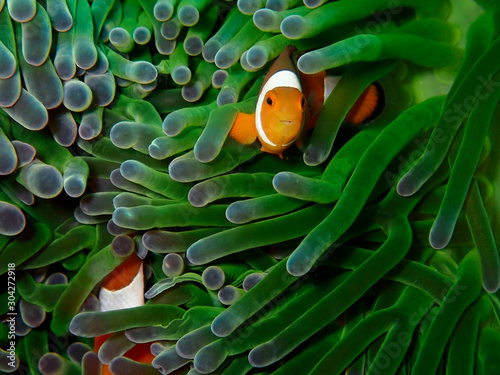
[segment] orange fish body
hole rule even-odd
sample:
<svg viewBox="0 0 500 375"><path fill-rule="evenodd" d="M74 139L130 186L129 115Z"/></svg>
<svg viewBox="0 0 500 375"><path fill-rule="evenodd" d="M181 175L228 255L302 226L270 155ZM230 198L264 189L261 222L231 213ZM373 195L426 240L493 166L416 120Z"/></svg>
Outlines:
<svg viewBox="0 0 500 375"><path fill-rule="evenodd" d="M302 133L314 127L325 100L325 82L326 72L310 75L299 73L296 67L295 47L289 45L281 54L273 64L264 79L257 101L256 110L254 114L239 113L230 132L230 136L240 143L245 144L251 144L258 138L262 146L262 151L279 155L282 159L282 153L295 142L299 141ZM361 123L374 112L375 108L369 108L361 102L348 113L347 120L352 123ZM366 98L377 104L377 89L370 91ZM356 117L351 113L355 109Z"/></svg>
<svg viewBox="0 0 500 375"><path fill-rule="evenodd" d="M251 144L258 138L262 146L261 151L276 154L282 157L282 153L298 139L304 126L304 118L306 114L306 100L294 61L295 47L289 46L277 59L271 67L265 78L258 97L255 113L251 115L240 113L237 118L230 133L231 137L244 144Z"/></svg>
<svg viewBox="0 0 500 375"><path fill-rule="evenodd" d="M100 307L101 311L108 311L139 306L144 304L144 288L143 265L142 260L138 258L135 254L133 254L104 279L99 295ZM137 344L123 356L138 362L150 364L154 358L150 351L150 344ZM112 335L110 334L96 337L94 341L94 351L97 353L104 342ZM102 375L112 375L107 365L102 365Z"/></svg>

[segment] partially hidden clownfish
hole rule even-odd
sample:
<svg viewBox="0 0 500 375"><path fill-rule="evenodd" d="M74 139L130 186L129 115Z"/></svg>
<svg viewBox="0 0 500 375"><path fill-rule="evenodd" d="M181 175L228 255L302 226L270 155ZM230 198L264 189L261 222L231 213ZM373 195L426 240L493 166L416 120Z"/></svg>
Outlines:
<svg viewBox="0 0 500 375"><path fill-rule="evenodd" d="M114 270L104 279L99 292L100 311L109 311L140 306L144 304L144 285L143 262L134 252L130 257ZM150 350L150 343L138 344L124 354L123 356L135 361L147 364L151 364L154 357ZM94 351L97 353L102 345L112 334L105 335L96 337L94 341ZM112 375L108 365L103 365L101 375Z"/></svg>
<svg viewBox="0 0 500 375"><path fill-rule="evenodd" d="M229 135L238 142L244 144L251 144L258 138L262 146L261 151L279 155L282 159L282 153L295 142L299 141L302 133L314 127L324 102L338 81L338 77L327 77L325 72L310 75L299 73L296 64L296 50L294 46L288 46L281 54L273 64L265 77L258 96L255 114L239 113L232 127ZM359 124L364 122L373 115L379 103L379 94L378 89L373 83L363 93L349 112L346 119L349 123Z"/></svg>

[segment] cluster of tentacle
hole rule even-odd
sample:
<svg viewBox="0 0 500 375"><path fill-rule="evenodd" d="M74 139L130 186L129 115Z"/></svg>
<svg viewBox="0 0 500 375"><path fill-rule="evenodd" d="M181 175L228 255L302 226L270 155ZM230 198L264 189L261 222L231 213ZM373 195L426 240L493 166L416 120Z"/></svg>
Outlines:
<svg viewBox="0 0 500 375"><path fill-rule="evenodd" d="M15 293L0 293L0 371L24 374L97 374L105 364L113 374L416 374L491 374L500 373L500 265L497 244L500 239L499 127L500 70L499 7L492 2L430 0L303 0L44 0L0 0L0 275L15 277ZM263 78L273 60L291 43L300 51L296 67L305 75L324 71L341 78L324 105L315 127L305 136L300 150L293 145L282 158L260 151L260 144L243 145L228 136L238 112L253 113ZM146 304L128 309L101 312L97 295L101 281L134 252L144 261ZM375 118L358 127L344 123L346 115L362 93L374 82L385 95ZM146 343L155 357L152 363L137 362L125 356L135 345ZM94 353L93 338L113 334ZM10 340L10 316L15 316L15 340Z"/></svg>

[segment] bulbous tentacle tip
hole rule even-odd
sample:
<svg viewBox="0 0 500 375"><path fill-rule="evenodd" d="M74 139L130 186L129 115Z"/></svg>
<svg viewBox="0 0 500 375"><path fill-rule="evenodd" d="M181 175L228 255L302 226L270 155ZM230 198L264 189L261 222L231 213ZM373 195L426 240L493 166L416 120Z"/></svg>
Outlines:
<svg viewBox="0 0 500 375"><path fill-rule="evenodd" d="M172 112L166 116L162 124L162 129L165 134L170 137L173 137L179 134L185 128L186 124L185 118L180 113L176 112Z"/></svg>
<svg viewBox="0 0 500 375"><path fill-rule="evenodd" d="M287 195L291 192L289 191L294 189L294 185L293 187L295 181L294 174L290 172L278 172L274 177L272 181L273 186L276 191L285 195Z"/></svg>
<svg viewBox="0 0 500 375"><path fill-rule="evenodd" d="M496 293L500 288L500 277L496 274L489 278L485 278L483 275L483 288L489 293Z"/></svg>
<svg viewBox="0 0 500 375"><path fill-rule="evenodd" d="M22 23L28 22L32 20L36 14L36 3L28 1L21 1L23 0L15 2L11 2L8 7L9 14L12 19L17 22Z"/></svg>
<svg viewBox="0 0 500 375"><path fill-rule="evenodd" d="M143 167L140 163L135 160L126 160L121 164L120 169L120 174L126 179L132 180L136 180L141 177L140 176L142 171L143 171Z"/></svg>
<svg viewBox="0 0 500 375"><path fill-rule="evenodd" d="M46 312L42 307L28 302L21 298L19 304L19 309L23 320L26 325L31 328L36 328L40 326L44 321L46 317Z"/></svg>
<svg viewBox="0 0 500 375"><path fill-rule="evenodd" d="M290 39L300 39L304 35L307 25L307 21L302 16L296 15L290 15L281 22L280 28L283 35Z"/></svg>
<svg viewBox="0 0 500 375"><path fill-rule="evenodd" d="M255 348L249 352L248 356L248 360L251 365L256 368L260 368L268 366L275 362L275 351L273 345L269 344L270 343L265 343Z"/></svg>
<svg viewBox="0 0 500 375"><path fill-rule="evenodd" d="M168 171L169 174L172 179L179 182L183 182L185 179L186 169L182 162L182 160L175 160L171 162L169 166Z"/></svg>
<svg viewBox="0 0 500 375"><path fill-rule="evenodd" d="M325 1L326 0L304 0L304 5L309 8L313 9L318 7L322 5Z"/></svg>
<svg viewBox="0 0 500 375"><path fill-rule="evenodd" d="M91 125L92 124L86 123L88 124L80 125L78 129L78 134L82 140L91 140L95 138L99 135L100 131L100 129L95 129L97 128Z"/></svg>
<svg viewBox="0 0 500 375"><path fill-rule="evenodd" d="M183 337L179 339L175 345L175 347L178 356L185 359L194 359L194 355L191 353L193 349L193 344L190 339L186 339L186 336L183 336Z"/></svg>
<svg viewBox="0 0 500 375"><path fill-rule="evenodd" d="M50 165L38 164L39 165L27 166L29 169L28 185L29 183L28 189L35 195L41 198L49 199L59 195L63 188L63 179L61 173L54 167Z"/></svg>
<svg viewBox="0 0 500 375"><path fill-rule="evenodd" d="M303 157L304 163L309 166L316 166L320 164L324 161L321 151L312 147L310 147L304 152Z"/></svg>
<svg viewBox="0 0 500 375"><path fill-rule="evenodd" d="M208 40L203 49L202 54L203 58L208 62L213 63L215 59L215 57L218 51L222 46L222 45L219 41L215 40Z"/></svg>
<svg viewBox="0 0 500 375"><path fill-rule="evenodd" d="M7 48L0 44L0 79L7 79L13 76L17 69L17 65L16 60L14 56Z"/></svg>
<svg viewBox="0 0 500 375"><path fill-rule="evenodd" d="M122 235L115 237L112 242L112 247L113 251L117 256L122 257L127 257L131 255L135 249L135 244L133 240L133 239L126 235Z"/></svg>
<svg viewBox="0 0 500 375"><path fill-rule="evenodd" d="M161 34L165 39L170 40L175 40L179 34L181 29L181 25L178 19L170 19L162 24L161 29Z"/></svg>
<svg viewBox="0 0 500 375"><path fill-rule="evenodd" d="M431 246L435 249L440 250L445 248L449 243L451 239L452 233L448 233L448 231L444 230L440 225L435 223L430 232L429 237L429 242Z"/></svg>
<svg viewBox="0 0 500 375"><path fill-rule="evenodd" d="M241 13L245 14L246 15L252 15L258 10L261 8L261 1L259 0L238 0L237 5L237 6Z"/></svg>
<svg viewBox="0 0 500 375"><path fill-rule="evenodd" d="M187 37L184 41L184 49L187 54L191 56L196 56L200 54L202 52L204 44L203 40L198 36L189 36L191 37Z"/></svg>
<svg viewBox="0 0 500 375"><path fill-rule="evenodd" d="M19 168L24 166L30 163L35 158L36 154L36 149L31 145L27 143L22 142L14 140L11 142L14 148L17 155L17 167Z"/></svg>
<svg viewBox="0 0 500 375"><path fill-rule="evenodd" d="M214 290L218 290L224 285L225 277L224 271L219 267L215 266L211 266L206 268L202 274L202 279L203 283L207 289Z"/></svg>
<svg viewBox="0 0 500 375"><path fill-rule="evenodd" d="M227 318L227 317L223 316L219 316L214 319L214 320L211 325L211 330L213 334L219 337L225 337L232 333L234 329Z"/></svg>
<svg viewBox="0 0 500 375"><path fill-rule="evenodd" d="M220 69L225 69L229 68L234 65L237 61L239 57L239 56L234 53L234 50L226 45L226 46L223 47L216 53L214 61L216 66Z"/></svg>
<svg viewBox="0 0 500 375"><path fill-rule="evenodd" d="M212 83L213 87L217 88L221 88L229 75L229 73L225 70L220 69L213 73L212 78Z"/></svg>
<svg viewBox="0 0 500 375"><path fill-rule="evenodd" d="M177 276L181 274L184 268L184 260L179 254L175 253L170 253L165 256L163 262L162 269L164 273L167 277L173 277Z"/></svg>
<svg viewBox="0 0 500 375"><path fill-rule="evenodd" d="M178 15L180 23L185 26L190 27L194 26L198 21L200 17L199 11L194 6L190 5L185 5L178 10Z"/></svg>
<svg viewBox="0 0 500 375"><path fill-rule="evenodd" d="M135 29L132 36L135 42L140 45L144 45L148 43L150 41L152 34L151 36L151 32L148 28L141 26Z"/></svg>
<svg viewBox="0 0 500 375"><path fill-rule="evenodd" d="M154 140L148 147L148 152L151 158L152 157L154 159L161 160L163 157L163 151L160 146L154 143Z"/></svg>
<svg viewBox="0 0 500 375"><path fill-rule="evenodd" d="M74 342L69 345L67 351L68 356L70 360L76 363L81 363L82 360L86 353L87 353L91 352L95 354L89 346L81 342Z"/></svg>
<svg viewBox="0 0 500 375"><path fill-rule="evenodd" d="M121 149L128 149L136 145L138 140L138 135L133 126L126 123L116 123L112 128L110 132L110 139L114 146Z"/></svg>
<svg viewBox="0 0 500 375"><path fill-rule="evenodd" d="M73 59L69 56L64 56L58 57L57 55L54 61L54 66L57 73L60 79L66 81L71 79L75 76L76 72L76 66Z"/></svg>
<svg viewBox="0 0 500 375"><path fill-rule="evenodd" d="M263 48L260 46L255 46L251 48L250 48L247 53L246 58L247 63L253 68L258 69L262 68L267 62L269 56L267 50Z"/></svg>
<svg viewBox="0 0 500 375"><path fill-rule="evenodd" d="M54 19L50 21L52 21L52 25L55 30L62 33L62 32L66 32L70 30L73 25L73 19L69 13L65 14L61 13L58 13Z"/></svg>
<svg viewBox="0 0 500 375"><path fill-rule="evenodd" d="M197 161L201 163L208 163L212 161L217 157L219 152L219 148L211 142L198 142L194 145L194 155Z"/></svg>
<svg viewBox="0 0 500 375"><path fill-rule="evenodd" d="M257 285L260 281L262 281L266 274L264 273L254 273L249 275L244 279L244 280L242 285L243 289L247 292Z"/></svg>
<svg viewBox="0 0 500 375"><path fill-rule="evenodd" d="M119 46L123 45L129 41L131 36L130 35L127 30L121 27L115 27L110 31L109 35L109 39L112 44L116 46L117 45Z"/></svg>
<svg viewBox="0 0 500 375"><path fill-rule="evenodd" d="M98 353L92 352L94 351L92 351L86 352L81 361L82 367L82 373L85 374L96 374L100 373L102 368L102 364L97 354ZM122 357L117 357L120 358Z"/></svg>
<svg viewBox="0 0 500 375"><path fill-rule="evenodd" d="M59 373L63 369L64 365L63 359L58 354L54 353L45 353L39 360L38 365L38 369L42 374L46 375L50 375Z"/></svg>
<svg viewBox="0 0 500 375"><path fill-rule="evenodd" d="M287 271L290 275L294 276L299 277L303 276L309 272L310 268L302 259L296 259L294 258L297 258L292 255L288 260L286 266Z"/></svg>
<svg viewBox="0 0 500 375"><path fill-rule="evenodd" d="M239 288L237 288L231 285L226 285L219 290L218 294L218 298L221 303L228 306L233 304L239 300L245 293L245 291Z"/></svg>
<svg viewBox="0 0 500 375"><path fill-rule="evenodd" d="M194 102L198 101L201 97L203 93L203 89L199 83L195 82L193 84L189 84L185 86L183 86L181 93L182 93L182 97L188 102Z"/></svg>
<svg viewBox="0 0 500 375"><path fill-rule="evenodd" d="M155 34L155 43L157 49L160 54L165 55L170 55L174 50L176 46L176 40L169 40L165 38L160 34L159 36L156 36L158 34Z"/></svg>
<svg viewBox="0 0 500 375"><path fill-rule="evenodd" d="M64 180L63 186L65 191L70 197L75 198L82 196L85 190L86 186L86 181L76 176L73 176L69 178Z"/></svg>
<svg viewBox="0 0 500 375"><path fill-rule="evenodd" d="M157 1L153 9L153 13L155 18L160 22L164 22L168 20L172 17L174 9L172 3L167 1Z"/></svg>
<svg viewBox="0 0 500 375"><path fill-rule="evenodd" d="M198 252L199 252L198 247L195 243L188 248L186 252L186 260L190 263L194 265L199 265L203 264L203 260L199 259Z"/></svg>
<svg viewBox="0 0 500 375"><path fill-rule="evenodd" d="M17 207L12 204L6 202L0 201L0 235L5 236L14 236L22 232L26 225L26 220L24 215L22 211Z"/></svg>
<svg viewBox="0 0 500 375"><path fill-rule="evenodd" d="M175 69L171 72L172 80L179 85L185 85L191 80L192 76L191 70L186 66L178 66L174 68Z"/></svg>
<svg viewBox="0 0 500 375"><path fill-rule="evenodd" d="M397 192L400 196L407 197L411 196L416 193L418 189L415 185L411 175L405 174L400 180L397 185Z"/></svg>
<svg viewBox="0 0 500 375"><path fill-rule="evenodd" d="M208 203L209 197L206 190L201 186L193 186L195 187L191 188L188 194L188 199L191 204L195 207L202 207L206 205Z"/></svg>
<svg viewBox="0 0 500 375"><path fill-rule="evenodd" d="M18 159L14 148L9 141L3 142L2 143L0 139L1 146L4 147L4 152L1 153L2 159L0 159L0 176L8 175L15 171L18 164Z"/></svg>
<svg viewBox="0 0 500 375"><path fill-rule="evenodd" d="M93 94L91 89L86 83L82 82L77 79L75 79L66 82L64 86L64 95L63 104L68 110L76 112L81 112L87 109L91 105L93 98Z"/></svg>
<svg viewBox="0 0 500 375"><path fill-rule="evenodd" d="M281 0L267 0L266 3L266 8L277 12L281 12L287 10L289 5L287 1Z"/></svg>
<svg viewBox="0 0 500 375"><path fill-rule="evenodd" d="M270 31L277 23L279 26L279 18L273 10L269 9L258 9L253 15L253 19L254 23L257 27L263 31Z"/></svg>
<svg viewBox="0 0 500 375"><path fill-rule="evenodd" d="M222 106L226 104L236 103L238 99L238 96L234 88L230 87L223 87L219 94L217 98L217 104L218 106Z"/></svg>
<svg viewBox="0 0 500 375"><path fill-rule="evenodd" d="M235 224L241 224L245 223L251 219L253 213L249 209L238 202L232 202L226 210L225 215L228 221Z"/></svg>
<svg viewBox="0 0 500 375"><path fill-rule="evenodd" d="M148 84L154 82L158 76L158 72L154 65L146 61L139 61L134 63L133 68L133 76L136 77L137 83Z"/></svg>
<svg viewBox="0 0 500 375"><path fill-rule="evenodd" d="M323 60L321 55L314 51L305 54L300 57L297 62L297 66L300 71L305 74L315 74L320 72L323 70L320 62Z"/></svg>
<svg viewBox="0 0 500 375"><path fill-rule="evenodd" d="M199 373L204 374L209 374L216 370L223 363L227 356L227 351L225 347L222 343L216 341L216 342L202 348L196 355L194 359L194 367Z"/></svg>
<svg viewBox="0 0 500 375"><path fill-rule="evenodd" d="M74 57L76 65L81 69L86 70L91 69L97 62L98 57L97 52L95 45L91 45L88 43L81 43L80 47L74 49Z"/></svg>

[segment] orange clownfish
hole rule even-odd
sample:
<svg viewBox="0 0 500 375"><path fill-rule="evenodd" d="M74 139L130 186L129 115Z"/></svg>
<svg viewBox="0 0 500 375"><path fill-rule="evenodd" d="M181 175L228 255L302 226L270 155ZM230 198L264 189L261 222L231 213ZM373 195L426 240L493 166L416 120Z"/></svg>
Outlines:
<svg viewBox="0 0 500 375"><path fill-rule="evenodd" d="M107 311L140 306L144 304L144 285L143 264L142 260L133 253L128 259L119 266L104 279L99 292L100 311ZM151 364L154 357L150 351L150 343L138 344L124 354L124 356L135 361L147 364ZM94 341L94 352L97 353L102 345L112 334L105 335L96 337ZM101 375L112 375L108 365L103 365Z"/></svg>
<svg viewBox="0 0 500 375"><path fill-rule="evenodd" d="M273 64L264 79L257 101L256 110L254 114L239 113L234 123L229 135L238 142L244 144L251 144L258 138L262 146L262 151L279 155L282 159L282 153L295 142L300 140L301 133L314 127L324 102L338 81L335 77L326 77L326 72L310 75L299 73L296 66L295 46L288 46L281 54ZM370 85L365 91L347 115L346 120L353 124L360 124L373 115L378 103L378 91L375 85Z"/></svg>

